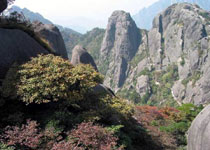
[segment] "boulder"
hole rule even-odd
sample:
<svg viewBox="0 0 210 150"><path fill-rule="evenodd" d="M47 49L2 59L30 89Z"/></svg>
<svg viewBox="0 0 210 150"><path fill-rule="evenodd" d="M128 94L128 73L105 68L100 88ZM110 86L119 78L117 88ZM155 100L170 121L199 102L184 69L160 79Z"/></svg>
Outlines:
<svg viewBox="0 0 210 150"><path fill-rule="evenodd" d="M87 51L87 50L80 45L76 45L73 50L72 55L71 62L73 65L82 64L89 64L93 66L95 70L98 70L96 65L92 57Z"/></svg>
<svg viewBox="0 0 210 150"><path fill-rule="evenodd" d="M151 93L150 92L149 77L145 75L143 75L137 78L136 91L142 98L147 92Z"/></svg>
<svg viewBox="0 0 210 150"><path fill-rule="evenodd" d="M66 59L68 59L67 52L64 41L60 32L58 28L52 24L44 24L40 22L34 22L33 25L35 33L36 33L41 37L47 41L56 54L60 55L61 56Z"/></svg>
<svg viewBox="0 0 210 150"><path fill-rule="evenodd" d="M32 37L27 33L21 30L17 29L12 29L0 28L0 41L2 41L0 45L0 58L1 56L0 63L0 78L4 78L6 74L6 73L12 64L16 62L21 64L29 60L30 60L31 57L35 57L39 54L46 54L51 53L46 49L42 46ZM55 26L51 25L45 25L41 23L34 23L33 26L35 30L35 31L43 40L47 41L50 45L55 51L54 53L67 59L67 52L61 35L59 31Z"/></svg>
<svg viewBox="0 0 210 150"><path fill-rule="evenodd" d="M49 52L45 49L37 42L30 36L26 33L20 30L16 29L4 29L0 28L0 42L1 40L0 49L0 78L4 78L6 74L6 73L12 64L16 62L21 63L30 60L31 57L34 57L38 55L39 54L48 54Z"/></svg>
<svg viewBox="0 0 210 150"><path fill-rule="evenodd" d="M210 146L210 127L210 105L208 105L208 106L204 108L194 120L192 123L190 128L188 132L188 141L187 150L209 150Z"/></svg>
<svg viewBox="0 0 210 150"><path fill-rule="evenodd" d="M96 95L100 95L107 94L113 96L115 96L114 92L109 88L102 84L101 84L97 85L97 86L93 88L93 94Z"/></svg>
<svg viewBox="0 0 210 150"><path fill-rule="evenodd" d="M173 86L171 90L172 91L172 95L175 100L181 103L182 103L182 102L186 95L184 94L186 94L186 90L184 89L186 89L184 85L182 84L180 80L178 81L176 81Z"/></svg>

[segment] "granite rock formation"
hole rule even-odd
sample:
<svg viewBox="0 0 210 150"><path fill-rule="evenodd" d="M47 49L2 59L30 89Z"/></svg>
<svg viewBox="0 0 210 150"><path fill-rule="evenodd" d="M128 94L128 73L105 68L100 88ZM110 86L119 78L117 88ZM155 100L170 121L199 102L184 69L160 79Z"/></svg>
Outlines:
<svg viewBox="0 0 210 150"><path fill-rule="evenodd" d="M110 87L115 91L117 91L123 85L126 78L127 77L128 63L135 55L137 50L140 43L140 33L135 23L132 19L129 13L127 13L123 11L114 11L109 20L103 41L100 52L100 63L99 61L100 66L104 72L102 73L106 74L105 84Z"/></svg>
<svg viewBox="0 0 210 150"><path fill-rule="evenodd" d="M12 64L16 62L21 63L30 60L31 57L34 57L38 55L39 54L45 54L50 53L45 49L37 42L31 37L26 33L20 30L16 29L1 29L0 27L0 41L4 41L0 44L0 69L0 78L4 78L5 75L8 70Z"/></svg>
<svg viewBox="0 0 210 150"><path fill-rule="evenodd" d="M208 106L204 108L194 120L191 125L190 129L188 131L188 144L187 149L190 150L209 150L210 146L210 127L210 105L208 105Z"/></svg>
<svg viewBox="0 0 210 150"><path fill-rule="evenodd" d="M68 58L67 53L66 47L65 46L64 41L60 32L58 28L55 26L51 24L44 24L40 22L34 22L33 24L35 33L37 33L41 37L47 41L56 54L57 54L67 59Z"/></svg>
<svg viewBox="0 0 210 150"><path fill-rule="evenodd" d="M96 70L98 70L96 65L92 57L87 51L87 50L80 45L76 45L73 50L72 55L71 62L73 65L82 64L88 64L92 65L95 69Z"/></svg>
<svg viewBox="0 0 210 150"><path fill-rule="evenodd" d="M132 21L127 13L120 11L114 12L109 21L102 46L99 67L104 68L106 76L105 79L105 85L112 88L116 93L117 91L130 94L134 93L139 96L142 97L137 85L137 78L139 83L145 82L139 78L142 75L146 75L150 74L149 78L149 82L152 91L148 98L148 100L152 98L155 99L158 97L153 97L155 91L159 92L159 94L156 93L162 101L167 101L168 97L175 100L179 103L193 103L197 105L208 103L210 94L210 60L209 56L210 42L210 28L209 24L210 20L210 13L200 8L199 6L187 3L182 3L178 4L174 4L156 16L153 22L153 28L149 31L136 28L135 23ZM166 79L167 75L170 75L168 68L178 77L171 75L170 79ZM167 98L165 95L167 90ZM171 68L175 65L174 69Z"/></svg>
<svg viewBox="0 0 210 150"><path fill-rule="evenodd" d="M14 24L12 29L7 29L4 25L4 28L0 28L0 41L2 41L0 45L0 51L1 55L0 64L0 78L4 78L6 74L6 73L13 63L17 62L18 63L23 63L29 60L30 60L31 57L35 57L39 54L46 54L51 53L48 49L44 48L42 44L41 44L28 33L20 29L16 29ZM39 37L43 40L48 42L56 54L63 57L63 58L67 58L67 54L64 43L59 31L56 27L52 26L44 25L40 23L38 24L34 23L33 26L35 29L35 33L41 36Z"/></svg>

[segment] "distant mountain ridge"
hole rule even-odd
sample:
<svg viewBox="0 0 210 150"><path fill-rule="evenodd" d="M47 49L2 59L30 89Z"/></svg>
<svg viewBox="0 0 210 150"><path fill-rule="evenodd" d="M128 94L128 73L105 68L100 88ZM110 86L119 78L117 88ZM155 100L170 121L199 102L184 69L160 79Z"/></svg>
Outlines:
<svg viewBox="0 0 210 150"><path fill-rule="evenodd" d="M198 5L202 8L206 10L210 10L210 0L159 0L159 1L146 8L141 9L136 15L132 16L134 20L139 28L144 29L150 30L152 27L152 22L155 17L156 16L162 11L171 5L177 2L179 3L186 2L190 3L194 3Z"/></svg>
<svg viewBox="0 0 210 150"><path fill-rule="evenodd" d="M66 27L61 26L56 24L55 26L57 26L61 33L64 40L65 44L68 54L69 60L71 57L73 48L78 44L79 44L86 48L88 51L93 57L96 62L98 61L99 57L99 51L101 47L101 45L105 30L104 29L96 28L93 29L84 34L82 34L76 31ZM6 16L7 15L15 11L19 13L21 13L28 19L32 22L35 21L39 21L45 24L54 24L51 21L43 17L41 14L37 13L31 11L26 8L21 9L20 7L14 5L6 12Z"/></svg>
<svg viewBox="0 0 210 150"><path fill-rule="evenodd" d="M69 28L61 26L62 25L54 25L57 26L61 33L65 43L67 50L69 58L71 57L71 51L78 42L79 38L83 35L82 34ZM30 10L26 8L21 9L20 7L13 5L10 9L9 8L5 14L5 15L9 15L11 13L16 11L17 12L24 15L24 16L32 22L37 21L42 22L44 24L54 24L51 21L43 17L41 14L33 12Z"/></svg>
<svg viewBox="0 0 210 150"><path fill-rule="evenodd" d="M37 13L31 11L26 8L21 9L20 7L14 5L14 6L11 7L8 11L8 13L14 12L15 11L19 13L23 13L25 17L29 19L31 22L39 20L37 21L39 21L45 24L53 24L51 21L43 17L41 14Z"/></svg>
<svg viewBox="0 0 210 150"><path fill-rule="evenodd" d="M32 11L26 8L21 9L21 8L15 5L13 5L8 11L7 9L6 15L10 14L11 13L17 11L15 12L21 13L28 19L32 22L37 21L42 22L44 24L53 24L59 28L59 30L63 31L64 30L66 31L64 32L76 34L80 35L80 33L74 30L67 27L64 27L60 25L55 24L51 21L47 19L40 14Z"/></svg>

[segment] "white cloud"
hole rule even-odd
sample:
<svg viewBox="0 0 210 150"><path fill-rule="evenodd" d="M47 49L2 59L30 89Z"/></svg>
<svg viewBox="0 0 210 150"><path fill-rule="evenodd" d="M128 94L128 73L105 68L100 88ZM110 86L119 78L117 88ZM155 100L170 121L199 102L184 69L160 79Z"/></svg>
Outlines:
<svg viewBox="0 0 210 150"><path fill-rule="evenodd" d="M114 10L124 10L131 13L131 14L135 14L137 12L142 8L147 6L153 3L158 0L17 0L14 4L21 7L25 7L35 12L38 12L55 23L58 24L62 24L67 26L74 23L76 19L78 23L83 21L81 19L79 22L77 18L86 18L92 20L92 22L98 22L99 26L104 27L104 23L107 22L108 17L109 17Z"/></svg>

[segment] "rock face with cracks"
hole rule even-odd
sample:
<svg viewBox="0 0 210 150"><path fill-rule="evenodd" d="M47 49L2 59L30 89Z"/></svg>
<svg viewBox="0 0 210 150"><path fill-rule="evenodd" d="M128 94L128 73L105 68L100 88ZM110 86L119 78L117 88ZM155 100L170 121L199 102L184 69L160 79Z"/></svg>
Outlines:
<svg viewBox="0 0 210 150"><path fill-rule="evenodd" d="M129 67L128 63L135 55L139 45L140 41L140 32L135 23L132 19L129 13L127 13L123 11L116 11L115 10L109 19L107 27L101 48L100 53L100 65L106 74L106 77L105 84L111 87L115 91L123 85L125 80L127 76L128 67Z"/></svg>
<svg viewBox="0 0 210 150"><path fill-rule="evenodd" d="M145 79L140 80L141 73L146 69L150 72L160 73L166 71L168 67L175 65L177 66L178 78L174 81L170 83L173 86L167 87L170 92L173 99L181 103L185 103L204 104L209 102L210 90L210 60L209 56L210 42L210 28L209 24L210 20L210 13L202 9L196 5L185 3L179 3L171 6L157 15L153 21L153 28L149 31L138 29L128 13L121 11L115 11L109 19L108 25L106 31L100 52L100 58L98 67L103 68L105 76L105 84L116 92L121 91L136 91L141 98L141 90L136 89L138 79L138 83L143 83ZM159 79L152 76L149 80L148 84L152 84L160 88ZM149 87L148 90L152 90Z"/></svg>
<svg viewBox="0 0 210 150"><path fill-rule="evenodd" d="M187 103L191 102L197 104L202 104L208 102L210 87L208 84L210 75L208 69L210 65L209 52L210 45L209 38L210 32L210 28L208 24L210 17L210 13L201 9L196 5L185 3L180 4L175 4L171 6L154 18L153 27L149 32L148 41L149 52L151 61L156 70L164 70L168 66L175 63L178 67L179 81L175 82L172 91L175 100L182 102ZM178 84L180 88L177 88Z"/></svg>

